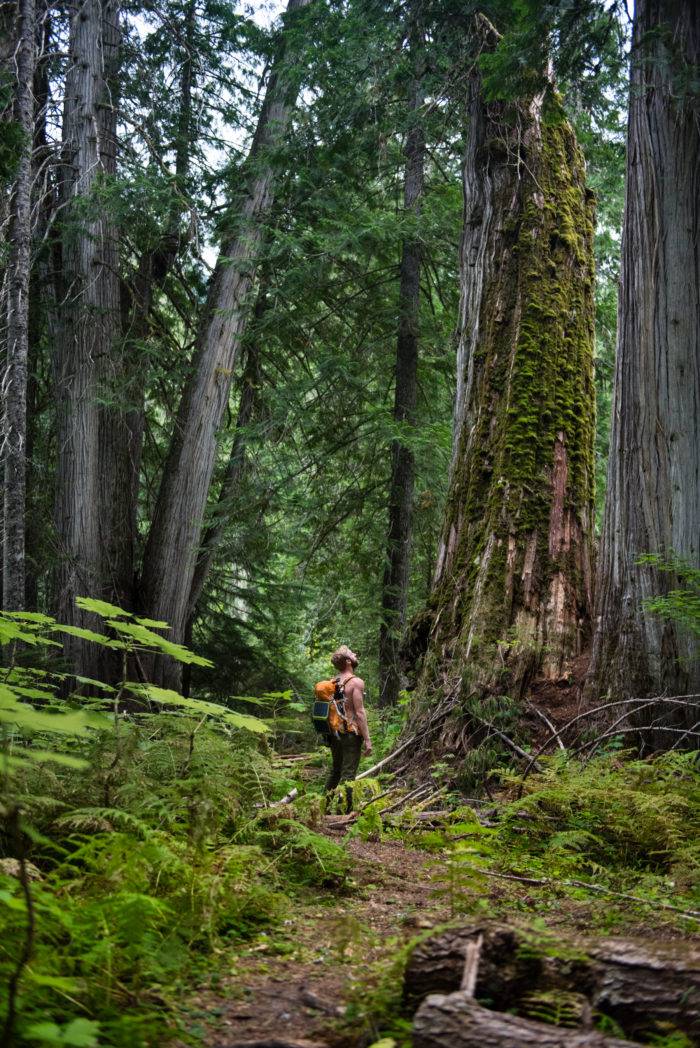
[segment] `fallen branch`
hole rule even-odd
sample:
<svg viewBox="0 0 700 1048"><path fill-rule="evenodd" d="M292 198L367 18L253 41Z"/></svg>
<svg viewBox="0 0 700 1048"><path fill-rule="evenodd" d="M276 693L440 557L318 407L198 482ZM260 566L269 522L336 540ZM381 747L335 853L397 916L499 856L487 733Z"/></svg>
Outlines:
<svg viewBox="0 0 700 1048"><path fill-rule="evenodd" d="M361 807L357 810L357 814L361 814L363 812L373 804L374 804L397 791L398 787L393 786L369 800ZM383 810L379 813L383 815Z"/></svg>
<svg viewBox="0 0 700 1048"><path fill-rule="evenodd" d="M391 805L382 810L382 815L388 814L398 809L410 800L415 798L431 788L429 783L423 783L418 787L404 795Z"/></svg>
<svg viewBox="0 0 700 1048"><path fill-rule="evenodd" d="M356 781L370 776L384 767L410 746L414 744L416 740L411 738L386 757L373 766L356 776Z"/></svg>
<svg viewBox="0 0 700 1048"><path fill-rule="evenodd" d="M696 706L700 705L698 702L687 702L693 699L700 699L700 693L692 693L685 696L676 695L672 696L654 696L646 699L634 698L609 702L577 715L556 731L551 734L531 756L530 763L524 772L518 797L522 796L522 787L526 779L535 766L536 759L541 755L552 742L559 738L571 727L580 721L606 710L633 703L642 703L641 708L652 703L662 703L685 706L689 705ZM637 712L634 709L631 713Z"/></svg>
<svg viewBox="0 0 700 1048"><path fill-rule="evenodd" d="M543 722L549 729L552 734L556 737L557 744L562 751L566 749L563 742L559 736L557 731L552 722L545 714L531 703L527 703L527 708L533 711Z"/></svg>
<svg viewBox="0 0 700 1048"><path fill-rule="evenodd" d="M678 913L688 918L696 920L700 918L700 911L694 910L684 910L672 904L659 901L650 900L627 893L618 892L607 887L573 879L558 880L551 878L534 878L488 870L475 866L470 866L474 871L489 877L518 882L536 886L569 887L578 887L641 903L655 909L664 909Z"/></svg>

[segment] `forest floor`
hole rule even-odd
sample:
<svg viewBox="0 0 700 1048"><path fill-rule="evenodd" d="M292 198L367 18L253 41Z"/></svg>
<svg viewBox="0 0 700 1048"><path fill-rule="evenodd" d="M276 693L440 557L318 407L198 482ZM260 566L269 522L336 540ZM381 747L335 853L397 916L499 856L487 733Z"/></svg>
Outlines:
<svg viewBox="0 0 700 1048"><path fill-rule="evenodd" d="M350 883L341 896L319 891L317 900L304 900L274 933L263 935L233 958L229 972L189 1001L190 1028L209 1048L232 1048L257 1042L272 1044L274 1039L304 1048L339 1048L355 1040L339 1022L351 1000L361 1007L357 989L373 983L380 965L391 957L417 933L449 919L449 905L434 856L408 848L397 841L369 842L347 837L346 846L355 863ZM337 839L337 833L330 827L325 832Z"/></svg>

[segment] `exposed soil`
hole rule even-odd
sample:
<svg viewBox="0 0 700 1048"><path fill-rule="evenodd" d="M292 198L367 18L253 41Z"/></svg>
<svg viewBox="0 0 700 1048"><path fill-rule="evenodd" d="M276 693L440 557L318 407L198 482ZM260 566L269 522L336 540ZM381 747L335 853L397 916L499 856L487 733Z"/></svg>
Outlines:
<svg viewBox="0 0 700 1048"><path fill-rule="evenodd" d="M339 1048L354 1041L338 1023L358 984L373 982L373 966L421 930L448 919L449 902L438 893L436 861L424 852L413 851L396 842L367 842L349 838L347 848L357 861L351 889L329 900L327 892L319 892L319 904L305 902L273 933L263 935L236 957L234 968L215 985L200 991L187 1009L194 1027L202 1027L203 1041L210 1048L235 1048L246 1045L297 1045L301 1048Z"/></svg>
<svg viewBox="0 0 700 1048"><path fill-rule="evenodd" d="M586 652L569 663L561 677L555 680L538 678L532 681L526 697L526 702L545 715L551 722L557 731L583 711L582 696L590 659L590 652ZM551 732L544 721L532 710L528 710L527 704L523 711L523 718L531 735L532 743L535 748L543 744L550 737Z"/></svg>

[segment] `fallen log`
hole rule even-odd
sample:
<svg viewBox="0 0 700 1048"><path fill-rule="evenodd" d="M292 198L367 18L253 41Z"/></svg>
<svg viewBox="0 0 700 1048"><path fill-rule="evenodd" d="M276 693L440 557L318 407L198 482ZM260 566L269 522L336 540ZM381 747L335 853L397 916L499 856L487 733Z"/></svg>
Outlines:
<svg viewBox="0 0 700 1048"><path fill-rule="evenodd" d="M413 1019L413 1048L514 1048L526 1048L531 1045L537 1048L639 1048L638 1043L609 1037L595 1031L579 1031L554 1026L490 1010L481 1006L466 992L459 991L448 995L431 995L426 998Z"/></svg>
<svg viewBox="0 0 700 1048"><path fill-rule="evenodd" d="M559 991L584 995L592 1008L614 1019L629 1038L668 1033L669 1026L700 1041L700 946L679 939L669 942L556 936L486 921L452 929L431 937L416 946L407 966L404 982L404 1000L412 1010L430 994L455 992L460 989L467 947L483 936L474 996L497 1011L514 1010L527 1011L527 999L535 992Z"/></svg>

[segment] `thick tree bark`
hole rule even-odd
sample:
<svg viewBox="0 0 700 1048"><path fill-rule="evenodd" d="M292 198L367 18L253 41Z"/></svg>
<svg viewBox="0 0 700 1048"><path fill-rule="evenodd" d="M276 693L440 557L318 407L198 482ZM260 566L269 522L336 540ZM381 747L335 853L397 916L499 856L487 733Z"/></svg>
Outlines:
<svg viewBox="0 0 700 1048"><path fill-rule="evenodd" d="M429 994L451 994L459 990L464 969L466 945L482 937L474 996L500 1012L516 1009L521 1015L531 1015L537 1006L537 994L561 993L563 1002L566 994L577 994L578 1001L572 998L568 1010L574 1022L578 1010L583 1021L592 1008L613 1018L629 1037L646 1040L669 1029L676 1029L695 1039L700 1035L700 952L696 943L597 939L537 935L517 927L482 921L431 936L414 949L406 970L404 982L404 1001L412 1011Z"/></svg>
<svg viewBox="0 0 700 1048"><path fill-rule="evenodd" d="M396 705L400 686L399 647L405 623L409 577L414 477L414 455L412 449L399 437L392 442L392 466L389 493L389 520L381 603L382 618L379 637L379 706ZM414 229L403 241L400 271L399 318L395 372L394 421L401 426L411 426L415 420L418 378L421 246L418 230ZM420 0L415 0L410 11L409 42L412 54L413 68L408 109L409 125L405 146L404 213L417 222L420 217L424 183L425 137L421 114L424 99L423 78L423 35L420 23Z"/></svg>
<svg viewBox="0 0 700 1048"><path fill-rule="evenodd" d="M700 692L700 661L697 657L697 639L676 624L644 611L643 600L679 587L677 578L637 559L648 552L665 558L674 553L696 569L700 568L700 236L700 136L697 94L685 93L686 75L700 63L700 8L691 0L636 0L628 132L627 177L618 319L618 340L607 492L598 579L597 624L591 669L591 698L610 692L615 698ZM661 731L652 745L669 744Z"/></svg>
<svg viewBox="0 0 700 1048"><path fill-rule="evenodd" d="M16 53L15 117L23 136L17 174L13 188L9 237L10 250L8 268L6 364L2 385L4 396L3 428L4 502L3 527L3 609L18 610L25 608L27 443L27 415L29 300L31 257L31 184L34 117L33 83L36 61L35 0L19 0Z"/></svg>
<svg viewBox="0 0 700 1048"><path fill-rule="evenodd" d="M292 57L283 53L273 71L247 164L247 185L233 218L234 232L225 239L214 271L200 327L192 369L183 392L145 552L141 589L141 604L151 617L170 622L172 640L183 639L209 489L216 459L217 435L229 397L232 376L250 310L249 300L264 234L264 223L273 203L275 168L272 153L282 143L297 96ZM178 686L181 667L163 657L153 669L153 678L170 686ZM289 0L288 15L307 5L308 0Z"/></svg>
<svg viewBox="0 0 700 1048"><path fill-rule="evenodd" d="M485 101L478 71L470 74L468 104L469 132L464 168L464 230L461 248L461 293L454 459L431 600L413 636L422 634L427 646L419 689L433 700L436 691L457 700L467 679L470 692L496 687L517 698L534 672L557 676L567 658L579 653L588 637L591 606L594 404L593 365L593 204L585 185L584 160L555 93L509 107ZM492 46L498 37L485 19L479 22L486 46Z"/></svg>
<svg viewBox="0 0 700 1048"><path fill-rule="evenodd" d="M65 623L85 624L86 617L73 607L76 595L122 597L130 576L131 535L127 528L123 494L124 438L123 411L119 403L100 409L100 397L108 401L118 398L122 356L116 346L120 325L117 235L107 209L93 198L99 177L115 173L116 106L113 95L119 40L119 11L116 0L82 0L71 9L70 64L66 79L62 181L62 282L60 305L62 323L56 363L56 389L58 409L58 453L56 524L59 561L56 600L58 617ZM100 672L100 654L77 638L67 638L65 649L76 671L91 677Z"/></svg>

